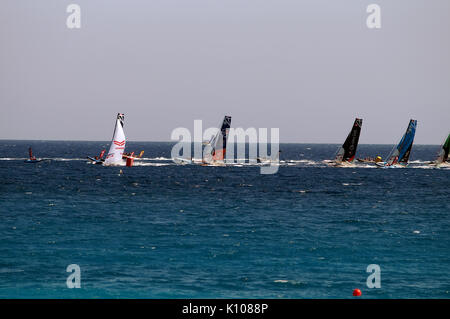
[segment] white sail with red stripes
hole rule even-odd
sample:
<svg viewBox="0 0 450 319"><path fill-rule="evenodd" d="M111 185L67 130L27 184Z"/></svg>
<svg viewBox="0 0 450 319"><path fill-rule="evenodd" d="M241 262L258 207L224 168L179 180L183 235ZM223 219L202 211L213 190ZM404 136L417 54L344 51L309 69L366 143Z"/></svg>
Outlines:
<svg viewBox="0 0 450 319"><path fill-rule="evenodd" d="M124 165L123 155L125 148L126 140L123 128L124 114L118 113L117 117L114 131L113 138L109 151L104 163L106 165Z"/></svg>

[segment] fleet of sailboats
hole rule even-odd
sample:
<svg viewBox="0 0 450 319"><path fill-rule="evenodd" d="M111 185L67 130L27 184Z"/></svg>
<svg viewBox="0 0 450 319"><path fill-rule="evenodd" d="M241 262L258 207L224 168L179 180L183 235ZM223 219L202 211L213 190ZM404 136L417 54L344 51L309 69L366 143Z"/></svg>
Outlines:
<svg viewBox="0 0 450 319"><path fill-rule="evenodd" d="M105 166L133 166L134 160L142 157L144 151L140 152L139 157L133 153L125 153L126 141L124 130L124 113L118 113L116 118L113 135L109 150L104 159L105 149L103 149L99 155L94 157L89 156L87 157L92 164L99 164ZM180 164L200 164L206 166L222 166L226 165L226 154L227 144L231 122L231 116L225 116L219 130L210 140L204 143L203 154L202 159L192 160L179 160L173 159ZM407 168L413 145L417 126L417 120L411 119L407 128L400 141L393 149L389 155L386 162L381 161L380 155L373 159L358 159L358 162L369 163L374 163L376 167L385 168ZM339 148L333 161L325 161L333 166L340 167L355 167L355 158L362 127L363 120L359 118L355 118L353 125L347 137L344 142ZM450 167L449 157L450 145L450 133L442 145L436 158L430 165L437 168L444 167ZM24 161L27 163L37 163L43 161L33 156L32 149L30 146L29 151L29 158ZM256 163L261 164L265 161L258 157Z"/></svg>

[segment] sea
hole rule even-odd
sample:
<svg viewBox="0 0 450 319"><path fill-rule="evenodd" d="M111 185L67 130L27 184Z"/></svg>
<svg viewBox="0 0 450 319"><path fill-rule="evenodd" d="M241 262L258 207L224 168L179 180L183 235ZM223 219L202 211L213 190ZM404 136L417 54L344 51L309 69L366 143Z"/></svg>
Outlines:
<svg viewBox="0 0 450 319"><path fill-rule="evenodd" d="M326 298L352 298L353 289L360 288L363 298L450 298L450 169L432 169L427 163L434 159L439 149L438 145L413 145L409 167L402 169L381 169L363 163L347 168L330 167L323 161L333 159L338 146L333 144L281 144L280 164L277 174L261 174L260 166L251 163L218 167L176 164L171 159L172 142L127 142L127 151L146 151L133 167L107 167L90 164L85 157L98 155L102 149L109 147L109 142L0 140L0 298ZM387 156L394 145L359 145L357 157ZM47 160L34 164L24 163L31 145L35 156ZM77 265L79 271L72 272L70 265ZM76 282L81 288L72 288Z"/></svg>

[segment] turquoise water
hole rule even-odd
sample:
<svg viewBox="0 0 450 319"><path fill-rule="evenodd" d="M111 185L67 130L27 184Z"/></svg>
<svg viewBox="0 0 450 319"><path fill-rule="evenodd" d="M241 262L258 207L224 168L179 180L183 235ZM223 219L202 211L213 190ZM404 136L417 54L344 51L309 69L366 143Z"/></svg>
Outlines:
<svg viewBox="0 0 450 319"><path fill-rule="evenodd" d="M86 163L85 155L97 155L108 142L46 142L0 141L0 298L324 298L351 298L353 288L361 288L364 298L450 298L450 205L449 170L428 168L426 163L435 156L438 146L415 145L413 149L410 168L385 170L364 165L354 168L330 168L323 164L322 160L332 158L337 145L284 144L280 146L282 163L276 175L261 175L257 166L227 167L177 166L169 160L172 143L127 143L128 150L145 150L145 159L132 168L103 167ZM381 268L381 289L366 288L366 266L377 263ZM66 266L77 263L81 269L81 289L68 289ZM388 155L392 145L360 145L358 156ZM37 157L52 159L38 164L24 164L29 144Z"/></svg>

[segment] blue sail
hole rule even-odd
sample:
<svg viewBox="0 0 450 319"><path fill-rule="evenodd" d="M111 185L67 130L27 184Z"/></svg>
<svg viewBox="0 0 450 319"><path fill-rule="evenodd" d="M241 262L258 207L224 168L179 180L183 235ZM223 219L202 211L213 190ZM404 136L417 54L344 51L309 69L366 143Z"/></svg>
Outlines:
<svg viewBox="0 0 450 319"><path fill-rule="evenodd" d="M411 119L407 129L401 140L389 158L387 165L401 164L406 165L408 162L412 147L415 135L417 124L417 120Z"/></svg>

